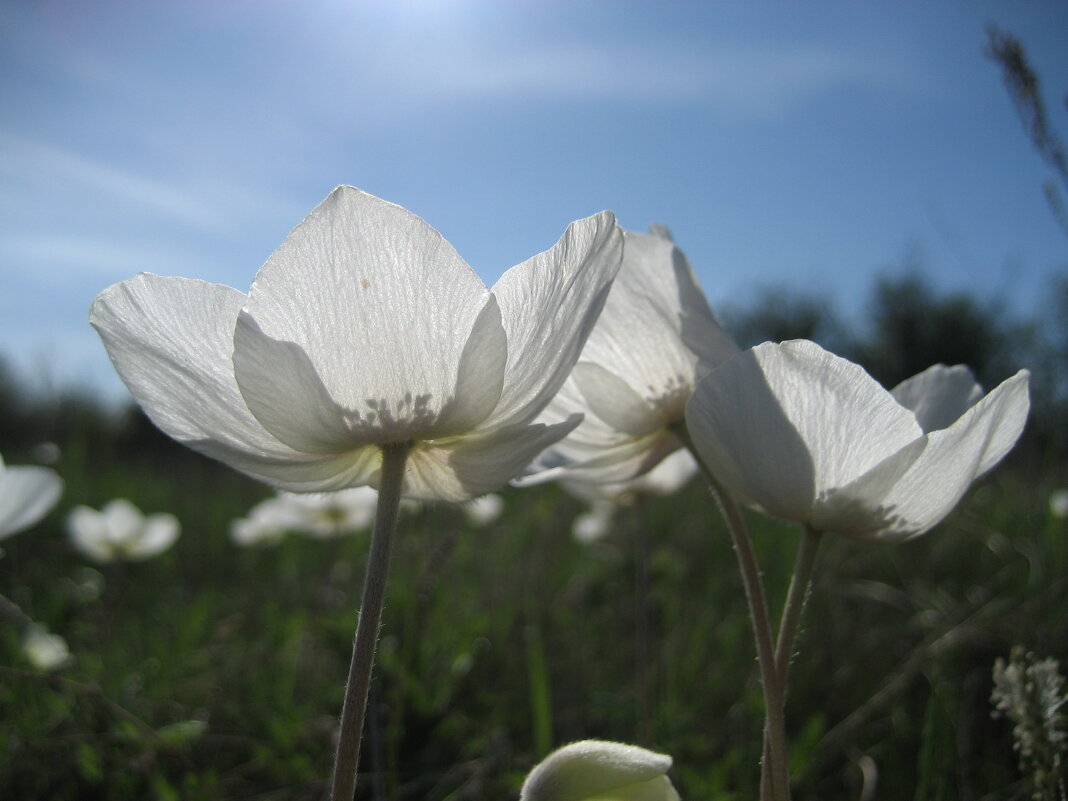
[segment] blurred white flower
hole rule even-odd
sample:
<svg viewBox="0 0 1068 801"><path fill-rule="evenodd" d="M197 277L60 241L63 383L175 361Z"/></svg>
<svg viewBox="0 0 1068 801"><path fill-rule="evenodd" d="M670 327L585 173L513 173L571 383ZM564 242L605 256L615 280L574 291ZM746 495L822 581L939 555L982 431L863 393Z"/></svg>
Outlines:
<svg viewBox="0 0 1068 801"><path fill-rule="evenodd" d="M70 652L66 641L62 636L50 633L43 627L37 624L30 624L26 629L22 637L21 647L24 655L38 670L48 671L60 669L70 662Z"/></svg>
<svg viewBox="0 0 1068 801"><path fill-rule="evenodd" d="M469 521L477 526L489 525L497 520L504 511L504 501L498 494L487 494L463 505L463 510Z"/></svg>
<svg viewBox="0 0 1068 801"><path fill-rule="evenodd" d="M685 257L663 230L653 234L626 232L623 263L601 315L571 375L540 418L544 423L556 423L578 412L586 415L579 427L540 456L531 471L515 483L526 485L554 479L576 479L597 483L620 482L632 479L656 466L666 456L682 446L669 427L684 420L685 405L701 376L714 366L735 354L739 349L715 319Z"/></svg>
<svg viewBox="0 0 1068 801"><path fill-rule="evenodd" d="M1068 489L1058 489L1051 493L1049 499L1049 506L1050 514L1055 517L1061 519L1068 517Z"/></svg>
<svg viewBox="0 0 1068 801"><path fill-rule="evenodd" d="M59 461L62 455L62 451L56 443L49 441L44 441L34 446L31 451L32 458L39 463L45 465L54 465Z"/></svg>
<svg viewBox="0 0 1068 801"><path fill-rule="evenodd" d="M356 532L370 527L374 519L378 495L377 491L367 485L334 492L300 494L283 492L278 495L292 508L295 518L293 528L314 537L325 538Z"/></svg>
<svg viewBox="0 0 1068 801"><path fill-rule="evenodd" d="M75 547L86 556L96 562L103 563L121 560L145 560L157 555L171 547L180 534L180 524L172 514L163 513L146 516L127 499L114 499L98 511L85 506L76 506L67 518L68 533Z"/></svg>
<svg viewBox="0 0 1068 801"><path fill-rule="evenodd" d="M740 498L774 516L867 540L900 541L926 532L950 512L973 481L997 464L1015 443L1023 429L1029 408L1027 371L1021 371L984 396L967 367L935 365L888 392L859 366L829 353L810 341L797 340L779 344L765 343L739 355L712 371L700 384L688 406L686 422L695 446L712 473Z"/></svg>
<svg viewBox="0 0 1068 801"><path fill-rule="evenodd" d="M231 540L238 545L247 546L276 544L281 541L286 533L296 529L302 524L302 511L291 502L288 496L274 495L260 502L249 510L247 517L232 521L230 527Z"/></svg>
<svg viewBox="0 0 1068 801"><path fill-rule="evenodd" d="M548 426L534 421L569 374L601 309L620 262L623 236L609 211L572 223L555 247L506 272L491 291L439 233L409 211L351 187L339 187L292 231L257 273L248 295L222 285L144 274L106 289L94 302L90 316L124 382L152 420L173 438L279 488L302 491L330 491L379 482L383 445L411 443L402 493L411 497L462 501L492 491L514 477L539 453L579 424L577 415Z"/></svg>
<svg viewBox="0 0 1068 801"><path fill-rule="evenodd" d="M613 517L618 507L633 504L643 495L666 495L674 493L687 483L698 470L697 463L687 450L677 450L668 456L650 471L630 481L602 484L577 480L563 480L559 483L571 494L591 503L589 511L576 517L572 527L573 536L580 542L586 544L602 539L611 529Z"/></svg>
<svg viewBox="0 0 1068 801"><path fill-rule="evenodd" d="M45 467L29 466L6 466L0 456L0 540L36 524L57 502L62 492L63 482L55 472Z"/></svg>
<svg viewBox="0 0 1068 801"><path fill-rule="evenodd" d="M672 763L671 757L636 746L604 741L587 740L570 744L553 752L534 768L527 777L521 790L520 801L679 801L679 796L666 774Z"/></svg>
<svg viewBox="0 0 1068 801"><path fill-rule="evenodd" d="M611 531L613 518L617 507L614 503L606 500L593 500L588 511L576 516L572 524L572 533L575 540L585 545L601 540Z"/></svg>

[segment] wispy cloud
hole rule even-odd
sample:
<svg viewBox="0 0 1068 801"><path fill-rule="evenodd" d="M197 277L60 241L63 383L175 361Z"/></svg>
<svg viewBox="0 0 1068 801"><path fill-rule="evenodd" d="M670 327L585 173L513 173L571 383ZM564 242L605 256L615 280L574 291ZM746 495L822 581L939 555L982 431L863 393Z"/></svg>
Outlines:
<svg viewBox="0 0 1068 801"><path fill-rule="evenodd" d="M118 201L143 210L147 208L172 220L204 228L214 228L219 225L220 215L208 202L170 183L142 175L124 168L65 149L0 130L0 173L10 181L38 187L48 183L61 182L91 197L105 196L111 201Z"/></svg>
<svg viewBox="0 0 1068 801"><path fill-rule="evenodd" d="M613 48L595 42L472 48L433 59L433 67L401 77L405 89L415 95L443 98L494 98L524 96L544 100L556 98L648 104L700 103L713 105L732 115L759 116L781 113L821 93L852 87L886 90L907 88L916 82L909 67L835 48L812 45L785 46L777 44L692 48L660 44Z"/></svg>

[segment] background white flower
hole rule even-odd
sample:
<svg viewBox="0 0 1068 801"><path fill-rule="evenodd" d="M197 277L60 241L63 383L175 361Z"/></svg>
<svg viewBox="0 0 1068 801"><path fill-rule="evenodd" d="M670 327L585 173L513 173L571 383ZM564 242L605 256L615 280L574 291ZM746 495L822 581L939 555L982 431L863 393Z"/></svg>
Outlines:
<svg viewBox="0 0 1068 801"><path fill-rule="evenodd" d="M898 541L926 532L949 513L973 481L993 467L1012 448L1023 429L1029 408L1027 371L1020 371L984 397L967 367L935 365L888 392L859 366L829 353L810 341L797 340L780 344L765 343L739 355L712 371L701 383L687 407L687 425L698 453L717 478L744 500L775 516L863 539Z"/></svg>
<svg viewBox="0 0 1068 801"><path fill-rule="evenodd" d="M547 450L539 459L532 471L517 482L524 485L554 479L576 479L598 483L627 481L649 470L682 444L668 427L683 420L686 404L700 376L739 350L716 320L683 253L673 243L663 228L652 234L626 232L622 266L601 315L571 375L539 419L553 424L581 412L586 418L570 435Z"/></svg>
<svg viewBox="0 0 1068 801"><path fill-rule="evenodd" d="M379 493L371 487L361 486L335 492L302 494L283 492L278 496L291 507L295 519L293 529L322 539L367 529L373 522Z"/></svg>
<svg viewBox="0 0 1068 801"><path fill-rule="evenodd" d="M72 660L67 642L62 636L48 632L48 630L36 623L28 625L23 634L21 644L22 651L25 656L37 669L45 671L57 670L67 665Z"/></svg>
<svg viewBox="0 0 1068 801"><path fill-rule="evenodd" d="M549 425L533 422L568 375L604 302L621 257L622 235L609 211L572 224L555 247L506 272L490 290L438 232L406 210L351 187L339 187L301 222L260 269L248 295L221 285L144 274L103 291L89 314L123 380L153 421L171 437L279 488L302 491L326 491L379 482L382 445L412 442L403 489L411 497L463 501L495 489L519 473L538 453L578 425L577 415Z"/></svg>
<svg viewBox="0 0 1068 801"><path fill-rule="evenodd" d="M36 524L57 502L62 492L63 482L55 472L48 468L33 466L7 466L0 456L0 540Z"/></svg>
<svg viewBox="0 0 1068 801"><path fill-rule="evenodd" d="M495 494L488 494L475 499L468 503L464 504L462 508L464 513L470 522L477 526L484 526L493 523L500 517L504 510L504 502L502 496Z"/></svg>
<svg viewBox="0 0 1068 801"><path fill-rule="evenodd" d="M84 555L97 562L103 563L121 560L145 560L162 553L173 545L180 533L180 524L172 514L163 513L146 516L127 499L114 499L98 511L86 506L76 506L68 516L67 525L72 544Z"/></svg>
<svg viewBox="0 0 1068 801"><path fill-rule="evenodd" d="M1059 489L1052 492L1049 497L1049 506L1050 514L1057 518L1062 519L1068 517L1068 489Z"/></svg>
<svg viewBox="0 0 1068 801"><path fill-rule="evenodd" d="M587 740L570 744L553 752L534 768L527 777L521 790L520 801L679 801L679 796L666 774L672 763L671 757L636 746L607 741Z"/></svg>

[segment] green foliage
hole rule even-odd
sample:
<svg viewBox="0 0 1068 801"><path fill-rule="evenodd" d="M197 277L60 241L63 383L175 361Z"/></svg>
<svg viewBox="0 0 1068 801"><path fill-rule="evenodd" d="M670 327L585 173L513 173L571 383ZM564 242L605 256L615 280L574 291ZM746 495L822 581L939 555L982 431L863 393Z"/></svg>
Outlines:
<svg viewBox="0 0 1068 801"><path fill-rule="evenodd" d="M321 798L328 774L367 546L362 536L316 542L291 536L276 547L242 550L228 542L227 526L266 491L196 456L95 459L76 443L67 443L59 466L70 488L59 510L37 529L10 539L0 566L0 591L69 642L75 661L57 674L38 674L24 660L12 631L0 639L0 796L16 798ZM582 506L553 487L508 491L506 516L486 529L473 529L458 509L435 505L401 517L365 744L360 798L473 799L513 797L524 774L553 745L590 736L636 742L675 756L673 775L684 798L745 799L756 795L762 712L753 644L731 550L707 492L695 483L678 496L626 510L608 539L583 547L570 536L570 523ZM860 759L875 760L881 799L972 797L1021 786L1008 725L990 718L991 665L1016 644L1063 659L1068 596L1065 523L1046 515L1046 482L999 473L974 492L952 519L928 536L896 548L839 540L825 543L795 662L787 716L798 799L846 797L858 790ZM61 520L76 502L97 503L124 494L148 511L173 510L185 525L174 549L151 562L100 567L104 585L98 597L83 589L93 573L66 544ZM773 607L782 601L799 532L750 516Z"/></svg>

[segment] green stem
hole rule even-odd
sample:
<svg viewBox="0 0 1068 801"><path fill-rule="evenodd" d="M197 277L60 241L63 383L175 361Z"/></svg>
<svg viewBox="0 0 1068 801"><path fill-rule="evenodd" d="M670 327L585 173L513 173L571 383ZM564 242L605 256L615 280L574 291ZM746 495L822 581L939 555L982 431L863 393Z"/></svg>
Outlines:
<svg viewBox="0 0 1068 801"><path fill-rule="evenodd" d="M784 705L788 682L790 663L802 612L807 599L822 533L806 524L795 560L794 569L780 620L775 652L775 659ZM770 779L768 767L768 748L764 747L765 763L761 779L762 788L768 786Z"/></svg>
<svg viewBox="0 0 1068 801"><path fill-rule="evenodd" d="M332 801L352 801L355 790L361 738L376 647L380 626L393 538L396 526L406 461L412 443L382 445L382 465L376 514L358 622L342 710L331 795Z"/></svg>
<svg viewBox="0 0 1068 801"><path fill-rule="evenodd" d="M723 487L696 450L687 430L680 424L673 429L690 451L706 476L726 523L738 561L754 633L765 704L765 733L767 760L769 767L770 787L762 787L762 797L769 793L773 801L788 801L790 796L784 716L784 693L779 677L766 598L760 576L759 568L745 521L732 495Z"/></svg>
<svg viewBox="0 0 1068 801"><path fill-rule="evenodd" d="M788 675L793 648L802 614L810 589L817 554L823 533L806 524L796 558L792 576L782 614L776 646L775 657L781 685L785 689L788 685Z"/></svg>

